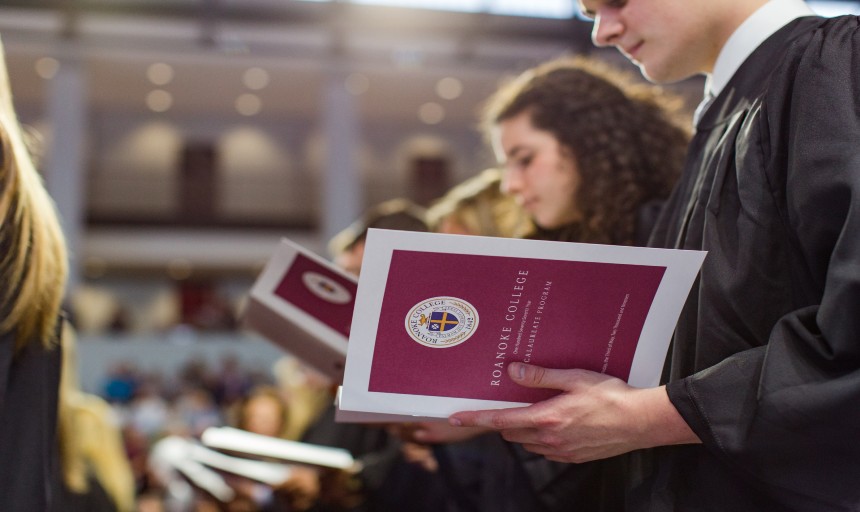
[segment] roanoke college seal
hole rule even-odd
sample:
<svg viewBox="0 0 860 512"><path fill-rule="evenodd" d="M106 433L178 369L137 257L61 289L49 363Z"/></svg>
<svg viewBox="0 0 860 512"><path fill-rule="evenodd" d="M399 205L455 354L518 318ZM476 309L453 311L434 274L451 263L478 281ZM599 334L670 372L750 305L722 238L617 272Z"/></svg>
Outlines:
<svg viewBox="0 0 860 512"><path fill-rule="evenodd" d="M302 274L302 281L306 288L317 297L328 302L339 305L349 303L352 298L352 294L343 286L329 277L313 271L307 271Z"/></svg>
<svg viewBox="0 0 860 512"><path fill-rule="evenodd" d="M461 344L470 338L477 329L479 319L477 311L472 304L464 300L453 297L436 297L422 301L411 308L405 320L405 327L407 332L413 340L422 345L433 348L448 348Z"/></svg>

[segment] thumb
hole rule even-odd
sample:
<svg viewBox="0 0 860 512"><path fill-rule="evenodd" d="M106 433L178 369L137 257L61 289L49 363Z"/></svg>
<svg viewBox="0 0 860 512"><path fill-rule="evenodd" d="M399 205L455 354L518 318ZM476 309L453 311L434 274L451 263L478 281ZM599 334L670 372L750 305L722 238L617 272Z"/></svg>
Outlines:
<svg viewBox="0 0 860 512"><path fill-rule="evenodd" d="M518 362L514 362L508 365L508 374L516 383L525 387L564 390L568 390L571 385L571 370L551 369L542 367Z"/></svg>

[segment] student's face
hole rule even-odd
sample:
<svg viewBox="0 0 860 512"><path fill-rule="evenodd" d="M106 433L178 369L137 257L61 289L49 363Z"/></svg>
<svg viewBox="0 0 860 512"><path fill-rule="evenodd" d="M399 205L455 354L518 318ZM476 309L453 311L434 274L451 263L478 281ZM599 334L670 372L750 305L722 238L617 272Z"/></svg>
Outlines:
<svg viewBox="0 0 860 512"><path fill-rule="evenodd" d="M437 231L441 233L450 234L473 235L478 235L481 233L475 233L461 222L451 216L446 216L440 222Z"/></svg>
<svg viewBox="0 0 860 512"><path fill-rule="evenodd" d="M701 73L711 72L720 48L728 36L714 20L722 14L716 11L725 0L579 0L584 13L594 18L592 38L596 46L614 46L631 61L638 65L643 75L652 82L661 83L673 82Z"/></svg>
<svg viewBox="0 0 860 512"><path fill-rule="evenodd" d="M531 216L538 226L551 229L579 220L580 215L574 200L581 179L573 157L563 152L558 140L549 132L536 129L532 124L530 114L525 112L499 123L494 134L494 148L498 159L505 169L501 187L504 192L513 196L516 200Z"/></svg>
<svg viewBox="0 0 860 512"><path fill-rule="evenodd" d="M245 405L244 418L244 426L247 431L267 436L278 437L281 435L283 427L283 415L280 403L270 397L264 396L259 396L252 399Z"/></svg>

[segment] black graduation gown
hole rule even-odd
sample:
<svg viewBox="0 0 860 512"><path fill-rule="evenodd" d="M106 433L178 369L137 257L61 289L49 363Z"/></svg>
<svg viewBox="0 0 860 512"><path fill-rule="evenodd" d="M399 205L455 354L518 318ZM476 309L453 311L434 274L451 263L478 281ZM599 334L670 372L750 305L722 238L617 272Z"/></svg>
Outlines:
<svg viewBox="0 0 860 512"><path fill-rule="evenodd" d="M448 492L456 503L456 512L546 512L546 508L540 501L529 483L529 477L524 471L522 465L512 452L513 445L506 442L497 433L490 433L462 442L434 446L434 453L439 463L439 472L444 477Z"/></svg>
<svg viewBox="0 0 860 512"><path fill-rule="evenodd" d="M71 490L65 485L61 486L58 497L55 501L54 512L118 512L117 506L97 478L92 475L88 475L88 491L84 493L78 493Z"/></svg>
<svg viewBox="0 0 860 512"><path fill-rule="evenodd" d="M440 472L446 481L447 490L456 504L456 511L461 512L619 512L623 509L623 466L618 458L584 464L566 464L549 461L544 456L526 452L520 445L506 442L497 434L488 434L466 442L437 446L434 451L440 463Z"/></svg>
<svg viewBox="0 0 860 512"><path fill-rule="evenodd" d="M383 427L335 422L335 407L332 405L324 411L321 417L311 425L302 437L303 442L346 449L364 465L360 475L365 501L349 512L392 512L396 511L425 512L450 512L454 510L454 502L447 494L441 475L427 472L417 465L409 463L402 457L399 439L388 434ZM342 508L318 504L309 512L343 512Z"/></svg>
<svg viewBox="0 0 860 512"><path fill-rule="evenodd" d="M631 510L736 511L827 511L860 510L860 18L850 16L827 20L811 16L795 20L765 41L745 62L699 123L681 180L655 230L651 245L709 251L697 282L679 320L666 370L669 398L704 444L654 450L655 470L631 496Z"/></svg>
<svg viewBox="0 0 860 512"><path fill-rule="evenodd" d="M0 510L12 512L45 511L54 505L61 486L56 429L61 361L61 350L59 346L48 351L37 338L30 341L23 349L16 353L14 335L8 333L0 335Z"/></svg>

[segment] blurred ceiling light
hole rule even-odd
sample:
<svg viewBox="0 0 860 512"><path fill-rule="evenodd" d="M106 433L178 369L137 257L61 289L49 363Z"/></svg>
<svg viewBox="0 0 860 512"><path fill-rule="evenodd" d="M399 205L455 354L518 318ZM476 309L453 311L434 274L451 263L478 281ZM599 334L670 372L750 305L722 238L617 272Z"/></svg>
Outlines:
<svg viewBox="0 0 860 512"><path fill-rule="evenodd" d="M452 77L445 77L438 81L435 88L437 94L440 98L448 100L453 100L461 96L463 89L462 82L456 78Z"/></svg>
<svg viewBox="0 0 860 512"><path fill-rule="evenodd" d="M42 78L47 80L53 78L56 74L59 68L59 62L57 59L49 57L42 57L35 62L35 69L37 74Z"/></svg>
<svg viewBox="0 0 860 512"><path fill-rule="evenodd" d="M434 125L439 123L445 118L445 111L443 107L437 103L433 102L428 102L420 106L418 113L419 119L426 124Z"/></svg>
<svg viewBox="0 0 860 512"><path fill-rule="evenodd" d="M265 69L258 67L253 67L246 70L243 75L243 82L245 86L252 90L262 90L270 83L270 75Z"/></svg>
<svg viewBox="0 0 860 512"><path fill-rule="evenodd" d="M243 93L236 99L235 106L236 110L242 115L247 116L252 116L258 114L262 108L262 103L260 99L257 95L249 93Z"/></svg>
<svg viewBox="0 0 860 512"><path fill-rule="evenodd" d="M149 80L153 85L162 86L169 84L174 78L174 71L173 67L165 63L153 63L148 68L146 73Z"/></svg>
<svg viewBox="0 0 860 512"><path fill-rule="evenodd" d="M173 103L173 96L168 92L160 89L156 89L150 92L149 92L146 98L146 104L152 111L161 113L170 109Z"/></svg>
<svg viewBox="0 0 860 512"><path fill-rule="evenodd" d="M346 77L344 85L347 91L351 94L357 96L363 94L368 91L370 83L369 79L366 75L359 73L352 73Z"/></svg>

